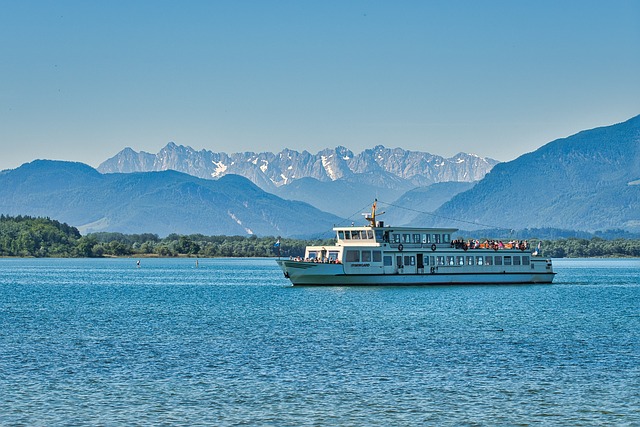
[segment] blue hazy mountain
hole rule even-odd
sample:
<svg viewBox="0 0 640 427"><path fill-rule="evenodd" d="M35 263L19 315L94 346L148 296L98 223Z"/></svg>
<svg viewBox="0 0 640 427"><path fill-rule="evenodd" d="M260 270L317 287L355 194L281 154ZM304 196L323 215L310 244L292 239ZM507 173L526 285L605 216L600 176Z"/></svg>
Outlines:
<svg viewBox="0 0 640 427"><path fill-rule="evenodd" d="M357 220L363 218L360 214L366 212L370 212L373 201L377 198L384 200L394 200L403 194L405 190L394 189L379 187L366 183L358 183L341 179L327 182L322 182L314 178L307 177L294 180L292 183L276 188L273 192L284 199L303 201L315 207L324 206L331 206L325 210L344 218L349 218Z"/></svg>
<svg viewBox="0 0 640 427"><path fill-rule="evenodd" d="M68 162L37 160L15 169L0 172L0 213L11 215L47 216L77 227L83 232L110 231L128 233L156 233L162 236L172 233L185 234L201 233L208 235L256 235L312 236L329 231L340 219L301 202L287 201L265 192L247 179L236 175L227 175L217 180L206 180L175 171L151 172L124 174L102 174L85 164Z"/></svg>
<svg viewBox="0 0 640 427"><path fill-rule="evenodd" d="M385 215L380 217L385 223L398 226L419 224L417 221L422 212L433 212L456 195L470 189L477 183L473 182L442 182L423 187L418 187L405 193L396 200L380 197L381 207L384 207Z"/></svg>
<svg viewBox="0 0 640 427"><path fill-rule="evenodd" d="M456 196L434 212L442 218L436 219L429 214L416 219L422 223L432 225L451 225L468 229L473 228L472 223L481 224L517 229L549 227L591 231L595 230L622 229L635 232L640 231L640 115L620 124L583 131L572 136L553 141L533 152L524 155L512 161L496 165L484 178L471 189ZM468 222L458 223L443 218L460 219Z"/></svg>
<svg viewBox="0 0 640 427"><path fill-rule="evenodd" d="M357 154L342 146L332 149L326 148L315 154L286 149L278 153L264 152L259 153L249 152L230 154L205 150L197 151L190 147L169 143L156 154L135 151L130 148L126 148L100 165L97 170L104 173L127 173L149 171L174 170L207 179L216 179L229 174L237 174L247 178L264 190L288 199L303 201L319 209L339 216L350 215L370 203L377 195L393 201L405 192L414 188L442 182L473 182L480 179L497 164L497 160L466 153L459 153L449 158L418 151L411 151L400 148L389 148L379 145Z"/></svg>

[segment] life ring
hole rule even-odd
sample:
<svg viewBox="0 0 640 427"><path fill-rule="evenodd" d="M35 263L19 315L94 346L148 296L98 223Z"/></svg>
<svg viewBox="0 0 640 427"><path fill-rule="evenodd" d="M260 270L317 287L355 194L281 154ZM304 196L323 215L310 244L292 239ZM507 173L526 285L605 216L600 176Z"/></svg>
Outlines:
<svg viewBox="0 0 640 427"><path fill-rule="evenodd" d="M437 246L435 245L437 244L432 244L431 246L431 250L434 251L436 251Z"/></svg>
<svg viewBox="0 0 640 427"><path fill-rule="evenodd" d="M403 245L401 244L398 245L398 250L401 251L403 251Z"/></svg>

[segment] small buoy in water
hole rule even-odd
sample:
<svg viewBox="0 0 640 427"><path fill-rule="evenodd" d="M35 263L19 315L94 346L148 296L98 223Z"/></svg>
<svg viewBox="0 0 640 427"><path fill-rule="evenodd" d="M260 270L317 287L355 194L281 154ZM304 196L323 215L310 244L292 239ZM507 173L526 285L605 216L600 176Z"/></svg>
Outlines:
<svg viewBox="0 0 640 427"><path fill-rule="evenodd" d="M137 260L137 268L140 268L140 260Z"/></svg>

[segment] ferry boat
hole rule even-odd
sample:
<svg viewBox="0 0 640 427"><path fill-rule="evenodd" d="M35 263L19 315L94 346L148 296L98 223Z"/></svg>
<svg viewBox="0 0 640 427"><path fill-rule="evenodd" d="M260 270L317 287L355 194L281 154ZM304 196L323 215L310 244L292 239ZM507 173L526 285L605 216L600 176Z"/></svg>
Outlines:
<svg viewBox="0 0 640 427"><path fill-rule="evenodd" d="M537 251L533 251L525 241L513 241L505 243L499 241L463 241L454 235L459 229L445 228L390 227L376 220L376 203L374 203L371 214L365 217L369 225L334 227L337 243L333 246L307 246L303 257L276 260L285 275L294 285L435 285L458 284L533 284L552 283L554 274L551 260L537 257Z"/></svg>

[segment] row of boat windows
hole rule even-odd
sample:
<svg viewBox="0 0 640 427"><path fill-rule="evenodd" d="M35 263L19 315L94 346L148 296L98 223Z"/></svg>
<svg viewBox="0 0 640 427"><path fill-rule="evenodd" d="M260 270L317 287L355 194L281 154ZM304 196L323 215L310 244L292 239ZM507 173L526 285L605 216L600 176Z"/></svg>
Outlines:
<svg viewBox="0 0 640 427"><path fill-rule="evenodd" d="M445 243L451 243L451 238L450 234L426 233L401 233L403 234L396 233L392 233L391 238L393 243L405 243L409 244L412 243L416 244Z"/></svg>
<svg viewBox="0 0 640 427"><path fill-rule="evenodd" d="M382 261L382 252L379 250L361 250L363 251L355 250L347 250L345 254L345 262L378 262L378 263ZM386 258L391 258L388 256L384 256L386 263Z"/></svg>
<svg viewBox="0 0 640 427"><path fill-rule="evenodd" d="M307 260L330 261L335 261L338 259L339 251L331 251L322 250L318 251L309 251Z"/></svg>
<svg viewBox="0 0 640 427"><path fill-rule="evenodd" d="M518 256L495 256L491 255L483 256L464 256L425 256L423 259L423 265L444 266L485 265L530 265L530 258L528 255ZM404 257L398 255L396 260L398 265L416 265L416 257L412 255L410 256L405 255ZM424 266L418 265L419 269Z"/></svg>
<svg viewBox="0 0 640 427"><path fill-rule="evenodd" d="M343 240L373 240L387 242L410 244L451 243L451 238L450 234L431 233L389 233L389 231L377 230L376 229L375 236L373 230L338 230L338 239Z"/></svg>
<svg viewBox="0 0 640 427"><path fill-rule="evenodd" d="M401 266L416 266L420 269L430 265L435 266L493 265L530 265L530 256L526 255L521 256L517 255L510 255L506 256L496 255L445 255L431 256L419 254L417 257L414 255L400 255L396 256L396 265ZM382 252L377 250L346 250L345 255L345 262L384 262L384 266L393 266L393 258L389 255L382 256Z"/></svg>
<svg viewBox="0 0 640 427"><path fill-rule="evenodd" d="M374 240L374 234L372 230L338 230L338 238L342 240ZM382 235L380 231L380 238Z"/></svg>

